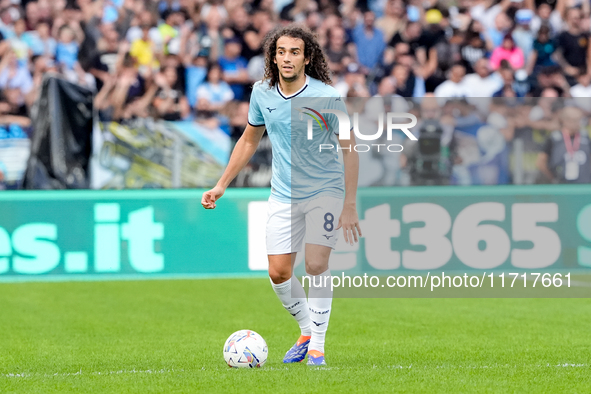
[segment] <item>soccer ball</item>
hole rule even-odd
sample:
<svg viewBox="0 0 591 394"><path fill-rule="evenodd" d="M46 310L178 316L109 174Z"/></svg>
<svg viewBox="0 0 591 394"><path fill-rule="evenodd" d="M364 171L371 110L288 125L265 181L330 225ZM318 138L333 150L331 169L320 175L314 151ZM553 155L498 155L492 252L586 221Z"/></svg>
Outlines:
<svg viewBox="0 0 591 394"><path fill-rule="evenodd" d="M268 348L264 339L257 333L251 330L241 330L232 334L226 341L223 348L223 355L228 366L236 368L251 368L260 367L264 365L267 359L268 353Z"/></svg>

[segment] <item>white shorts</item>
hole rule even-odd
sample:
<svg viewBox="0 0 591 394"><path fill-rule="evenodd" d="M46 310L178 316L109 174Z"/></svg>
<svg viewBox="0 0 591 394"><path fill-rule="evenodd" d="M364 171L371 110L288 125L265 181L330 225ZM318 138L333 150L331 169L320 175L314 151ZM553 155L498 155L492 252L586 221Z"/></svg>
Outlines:
<svg viewBox="0 0 591 394"><path fill-rule="evenodd" d="M267 255L287 254L301 251L304 238L306 243L327 246L334 249L338 238L337 228L343 206L343 199L329 196L322 196L311 200L299 203L282 203L270 198L268 206L268 216L266 230Z"/></svg>

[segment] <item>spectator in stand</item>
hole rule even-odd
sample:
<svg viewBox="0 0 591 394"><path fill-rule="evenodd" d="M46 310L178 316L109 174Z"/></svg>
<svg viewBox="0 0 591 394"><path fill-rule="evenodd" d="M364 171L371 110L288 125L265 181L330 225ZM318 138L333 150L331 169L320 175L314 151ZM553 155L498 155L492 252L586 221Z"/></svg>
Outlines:
<svg viewBox="0 0 591 394"><path fill-rule="evenodd" d="M38 23L45 18L42 18L42 15L40 14L39 5L37 1L21 1L21 5L25 5L25 19L27 23L27 31L35 30Z"/></svg>
<svg viewBox="0 0 591 394"><path fill-rule="evenodd" d="M308 13L309 12L314 10L316 6L316 3L310 0L295 0L283 8L280 14L280 18L285 21L298 22L300 23L305 21Z"/></svg>
<svg viewBox="0 0 591 394"><path fill-rule="evenodd" d="M163 19L166 19L165 16L169 12L173 11L177 11L181 9L181 1L177 0L160 0L156 2L157 4L157 9Z"/></svg>
<svg viewBox="0 0 591 394"><path fill-rule="evenodd" d="M518 9L515 15L516 26L512 33L512 36L516 46L522 50L525 59L527 60L532 52L535 35L531 28L531 24L533 13L530 9Z"/></svg>
<svg viewBox="0 0 591 394"><path fill-rule="evenodd" d="M199 24L196 24L195 30L191 35L189 42L190 48L199 48L198 55L207 57L213 61L217 61L224 51L224 40L220 32L226 17L225 9L218 7L212 7L205 4L201 10Z"/></svg>
<svg viewBox="0 0 591 394"><path fill-rule="evenodd" d="M406 7L403 0L387 0L384 11L384 15L377 19L374 25L383 32L385 42L390 42L393 36L404 29L406 22Z"/></svg>
<svg viewBox="0 0 591 394"><path fill-rule="evenodd" d="M508 153L503 135L495 128L487 125L479 128L476 136L481 156L479 161L468 166L468 171L470 172L472 185L492 185L505 184L509 183L509 166Z"/></svg>
<svg viewBox="0 0 591 394"><path fill-rule="evenodd" d="M582 98L587 97L591 98L591 75L587 73L581 72L577 79L578 83L570 89L571 96L575 98Z"/></svg>
<svg viewBox="0 0 591 394"><path fill-rule="evenodd" d="M112 26L103 30L103 35L96 44L96 49L89 59L87 67L90 73L95 77L97 88L100 90L104 81L111 75L115 74L118 68L119 63L121 63L130 46L125 42L121 43L119 40L119 32Z"/></svg>
<svg viewBox="0 0 591 394"><path fill-rule="evenodd" d="M425 75L428 73L430 75L428 83L432 83L434 87L438 86L441 81L445 81L446 76L453 66L462 61L460 47L463 42L463 36L457 31L454 32L453 36L446 40L441 34L444 31L440 31L436 38L432 38L436 43L429 52L429 60L426 71L424 71Z"/></svg>
<svg viewBox="0 0 591 394"><path fill-rule="evenodd" d="M0 133L9 133L0 138L28 138L24 130L30 127L31 123L28 112L23 100L20 89L16 88L9 88L4 91L2 97L0 97L0 124L3 130Z"/></svg>
<svg viewBox="0 0 591 394"><path fill-rule="evenodd" d="M111 96L117 83L117 75L108 75L104 81L100 89L95 97L93 102L94 108L97 112L98 118L100 122L109 122L114 120L114 115L115 109L112 104Z"/></svg>
<svg viewBox="0 0 591 394"><path fill-rule="evenodd" d="M346 34L344 29L339 26L335 26L328 31L328 44L325 50L328 60L329 67L333 73L340 74L352 59L352 57L346 45Z"/></svg>
<svg viewBox="0 0 591 394"><path fill-rule="evenodd" d="M86 72L77 61L74 65L73 69L63 69L62 72L64 78L70 82L78 85L94 92L98 91L96 81L92 74Z"/></svg>
<svg viewBox="0 0 591 394"><path fill-rule="evenodd" d="M473 21L471 14L470 15L471 11L474 7L474 2L471 0L461 0L457 1L457 7L454 8L450 7L451 20L451 24L454 28L459 30L465 32Z"/></svg>
<svg viewBox="0 0 591 394"><path fill-rule="evenodd" d="M224 36L239 38L242 48L241 56L249 61L256 56L262 54L261 46L263 37L260 36L257 30L253 25L245 8L241 6L235 8L230 14L228 26L223 31Z"/></svg>
<svg viewBox="0 0 591 394"><path fill-rule="evenodd" d="M486 31L486 37L488 44L489 49L493 49L498 47L502 45L503 41L507 34L509 34L513 26L513 24L511 20L508 16L506 12L503 11L498 13L494 20L494 26L490 28Z"/></svg>
<svg viewBox="0 0 591 394"><path fill-rule="evenodd" d="M542 174L546 176L548 181L554 183L591 183L591 146L587 133L582 131L583 112L579 109L574 107L565 107L560 114L560 121L561 129L553 132L547 139L543 151L539 153L537 165Z"/></svg>
<svg viewBox="0 0 591 394"><path fill-rule="evenodd" d="M230 86L237 100L241 100L245 99L245 95L246 85L250 82L247 68L248 64L247 60L240 56L242 48L241 45L240 40L236 38L231 38L225 41L224 55L219 59L219 63L223 72L223 78Z"/></svg>
<svg viewBox="0 0 591 394"><path fill-rule="evenodd" d="M177 121L182 120L188 117L190 113L190 108L187 99L182 90L176 88L178 80L177 68L169 66L163 69L162 72L163 77L156 94L153 103L155 109L158 117L167 121Z"/></svg>
<svg viewBox="0 0 591 394"><path fill-rule="evenodd" d="M476 63L482 60L486 60L487 53L486 44L479 32L468 30L465 34L464 40L460 48L460 52L462 60L466 66L468 72L475 72Z"/></svg>
<svg viewBox="0 0 591 394"><path fill-rule="evenodd" d="M27 96L26 102L29 107L37 100L41 91L42 83L44 76L48 73L59 73L59 70L55 62L53 57L47 56L37 56L32 59L33 72L32 79L32 90Z"/></svg>
<svg viewBox="0 0 591 394"><path fill-rule="evenodd" d="M577 79L577 84L570 89L570 94L574 99L574 101L578 107L584 110L587 114L591 113L591 75L587 73L581 72Z"/></svg>
<svg viewBox="0 0 591 394"><path fill-rule="evenodd" d="M140 98L146 94L146 82L144 78L140 76L132 57L128 54L125 58L117 75L117 79L113 85L112 90L108 102L113 109L113 119L117 120L132 117L130 113L126 111L131 103Z"/></svg>
<svg viewBox="0 0 591 394"><path fill-rule="evenodd" d="M539 30L536 38L533 44L533 49L530 57L528 59L527 66L526 68L529 75L536 75L543 67L552 66L556 64L552 56L556 50L557 46L556 41L550 37L550 28L544 24Z"/></svg>
<svg viewBox="0 0 591 394"><path fill-rule="evenodd" d="M252 26L254 30L258 33L258 38L259 43L258 50L262 55L262 44L266 34L275 28L275 24L273 20L273 15L269 14L270 13L260 10L253 13L252 18ZM327 20L330 20L330 16L331 15L327 16Z"/></svg>
<svg viewBox="0 0 591 394"><path fill-rule="evenodd" d="M382 58L380 61L372 71L370 76L373 80L370 86L373 91L379 81L391 74L393 66L398 62L399 57L397 57L397 54L408 54L408 45L402 42L398 44L398 48L396 49L388 47L384 50Z"/></svg>
<svg viewBox="0 0 591 394"><path fill-rule="evenodd" d="M559 92L552 88L546 88L540 92L541 98L535 99L535 104L530 110L527 117L527 124L533 132L538 151L541 149L547 137L554 131L560 128L559 116L558 115L562 105L562 101L558 99L559 95Z"/></svg>
<svg viewBox="0 0 591 394"><path fill-rule="evenodd" d="M197 91L197 105L196 109L199 111L219 112L224 106L234 98L234 94L230 86L226 82L222 80L222 68L216 63L210 63L208 67L207 76L207 81L200 85Z"/></svg>
<svg viewBox="0 0 591 394"><path fill-rule="evenodd" d="M492 97L492 95L501 89L503 84L499 75L495 74L491 74L489 67L489 63L487 59L481 58L474 64L474 73L466 75L463 80L463 83L466 89L468 97ZM476 89L472 87L479 87Z"/></svg>
<svg viewBox="0 0 591 394"><path fill-rule="evenodd" d="M490 60L490 65L492 70L497 70L500 66L502 61L505 59L514 70L519 69L523 67L525 61L523 52L520 48L516 46L513 37L509 34L507 34L502 41L502 45L498 47L492 52Z"/></svg>
<svg viewBox="0 0 591 394"><path fill-rule="evenodd" d="M169 53L171 49L173 49L175 45L179 46L178 41L174 40L179 36L180 32L180 28L185 21L184 15L182 11L178 9L173 9L165 12L163 18L165 23L162 23L158 26L158 30L160 34L160 40L163 44L165 54Z"/></svg>
<svg viewBox="0 0 591 394"><path fill-rule="evenodd" d="M457 63L449 70L449 79L444 82L437 87L434 92L435 96L439 98L463 98L468 97L469 93L463 81L466 71L465 66L461 63ZM438 100L438 102L446 102L442 101Z"/></svg>
<svg viewBox="0 0 591 394"><path fill-rule="evenodd" d="M26 30L26 21L22 18L20 18L14 22L14 35L8 40L12 49L16 55L19 62L26 66L28 65L28 62L31 55L31 50L23 36Z"/></svg>
<svg viewBox="0 0 591 394"><path fill-rule="evenodd" d="M358 87L366 84L366 77L361 71L361 69L357 63L349 63L344 73L343 77L340 81L336 83L334 87L339 93L343 97L347 97L349 90L360 90Z"/></svg>
<svg viewBox="0 0 591 394"><path fill-rule="evenodd" d="M142 74L144 74L159 67L159 63L157 57L159 54L158 49L158 45L152 38L150 33L153 27L152 25L147 23L141 25L142 36L131 43L130 53L137 63Z"/></svg>
<svg viewBox="0 0 591 394"><path fill-rule="evenodd" d="M558 63L562 68L568 79L571 85L575 85L575 79L578 74L580 69L584 69L586 73L591 70L590 66L591 58L591 47L589 44L589 33L582 30L581 21L582 16L580 8L569 8L566 14L566 21L568 28L558 36L558 49L555 54Z"/></svg>
<svg viewBox="0 0 591 394"><path fill-rule="evenodd" d="M242 135L244 131L244 124L248 122L248 110L249 102L244 102L232 101L223 109L229 119L230 136L234 145ZM264 138L268 139L268 135L264 134Z"/></svg>
<svg viewBox="0 0 591 394"><path fill-rule="evenodd" d="M422 97L425 93L425 81L419 76L415 74L413 70L415 67L416 61L414 57L409 55L400 56L398 63L393 67L391 75L395 78L397 87L395 93L403 97Z"/></svg>
<svg viewBox="0 0 591 394"><path fill-rule="evenodd" d="M498 98L503 97L507 98L511 98L524 97L519 90L520 89L516 89L516 85L514 72L511 67L508 66L500 68L499 73L502 79L502 87L498 91L493 94L493 97Z"/></svg>
<svg viewBox="0 0 591 394"><path fill-rule="evenodd" d="M24 102L27 97L33 90L33 81L30 73L26 65L19 64L18 58L11 48L6 50L0 61L0 89L19 89ZM27 100L29 104L33 103Z"/></svg>
<svg viewBox="0 0 591 394"><path fill-rule="evenodd" d="M72 70L78 59L78 55L79 45L76 41L76 36L74 31L69 25L63 25L59 31L59 39L56 48L56 61L61 65Z"/></svg>
<svg viewBox="0 0 591 394"><path fill-rule="evenodd" d="M398 32L394 34L388 45L393 48L396 48L399 43L406 43L408 46L408 53L413 56L417 55L416 54L416 50L420 47L420 40L422 29L420 22L408 22L405 28Z"/></svg>
<svg viewBox="0 0 591 394"><path fill-rule="evenodd" d="M197 97L196 95L198 88L207 77L208 59L204 56L196 56L193 58L189 55L184 58L186 95L191 108L194 108L197 102Z"/></svg>
<svg viewBox="0 0 591 394"><path fill-rule="evenodd" d="M156 44L158 48L158 52L161 52L163 49L162 36L157 26L156 28L156 20L153 13L148 10L144 10L137 16L138 22L137 26L130 27L126 34L126 38L127 42L132 43L137 40L145 36L144 27L150 25L149 34L150 41Z"/></svg>
<svg viewBox="0 0 591 394"><path fill-rule="evenodd" d="M20 14L19 10L15 7L7 7L0 11L0 32L3 38L4 39L8 39L14 36L14 21L20 18Z"/></svg>
<svg viewBox="0 0 591 394"><path fill-rule="evenodd" d="M35 30L26 32L23 35L23 39L32 52L33 55L44 55L54 57L56 53L57 42L51 35L51 31L50 24L45 20L40 20L36 25Z"/></svg>
<svg viewBox="0 0 591 394"><path fill-rule="evenodd" d="M456 63L460 58L459 47L459 42L455 41L452 49L452 43L445 39L446 32L442 29L444 19L442 13L437 9L430 9L425 14L425 21L427 25L423 31L419 40L419 47L416 53L416 57L421 69L419 72L425 80L426 88L428 92L433 92L438 85L445 81L448 72L452 65Z"/></svg>
<svg viewBox="0 0 591 394"><path fill-rule="evenodd" d="M549 30L550 37L555 38L563 28L564 22L561 14L563 11L565 0L558 0L557 3L556 9L553 10L550 4L546 2L542 2L537 9L537 14L532 19L531 30L538 33L542 26L546 26Z"/></svg>
<svg viewBox="0 0 591 394"><path fill-rule="evenodd" d="M371 11L365 11L363 14L363 22L359 22L352 33L352 37L354 42L357 47L357 56L359 63L362 67L362 71L366 74L377 65L386 46L383 33L375 27L375 14Z"/></svg>
<svg viewBox="0 0 591 394"><path fill-rule="evenodd" d="M536 76L536 83L534 87L530 90L530 96L535 97L540 97L543 90L549 87L558 87L568 94L570 91L570 85L567 80L562 70L559 66L549 66L541 69L539 73Z"/></svg>

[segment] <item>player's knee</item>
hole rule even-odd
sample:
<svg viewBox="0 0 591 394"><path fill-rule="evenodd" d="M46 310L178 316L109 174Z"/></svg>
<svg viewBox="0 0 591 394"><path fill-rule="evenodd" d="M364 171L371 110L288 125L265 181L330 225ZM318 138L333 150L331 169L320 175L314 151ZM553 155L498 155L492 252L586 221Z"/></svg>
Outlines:
<svg viewBox="0 0 591 394"><path fill-rule="evenodd" d="M278 269L274 267L269 267L269 276L271 280L274 284L279 284L285 282L291 278L291 272L288 270L284 270Z"/></svg>
<svg viewBox="0 0 591 394"><path fill-rule="evenodd" d="M328 268L328 264L319 262L317 261L310 260L306 260L305 265L306 263L306 273L310 275L319 275L325 272Z"/></svg>

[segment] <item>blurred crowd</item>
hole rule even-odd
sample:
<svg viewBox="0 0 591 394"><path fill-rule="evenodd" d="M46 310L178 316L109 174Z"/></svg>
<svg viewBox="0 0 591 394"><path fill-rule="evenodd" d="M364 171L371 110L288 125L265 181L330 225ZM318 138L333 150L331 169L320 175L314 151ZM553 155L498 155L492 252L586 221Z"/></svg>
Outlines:
<svg viewBox="0 0 591 394"><path fill-rule="evenodd" d="M368 134L379 128L379 114L385 112L410 113L416 116L418 123L411 131L418 141L413 141L400 131L393 134L391 140L384 132L379 142L384 147L380 150L360 148L360 166L361 186L456 185L541 184L554 183L591 183L591 111L591 98L560 98L551 90L545 89L541 97L447 98L443 99L428 92L421 98L383 97L378 94L370 98L350 98L347 102L350 111L359 113L359 124L363 124ZM399 155L390 153L399 149Z"/></svg>
<svg viewBox="0 0 591 394"><path fill-rule="evenodd" d="M149 117L171 121L194 120L208 127L220 127L235 139L239 137L247 121L248 101L253 82L262 78L264 63L262 45L265 35L275 27L294 22L306 24L317 34L328 58L335 88L345 97L400 96L406 98L495 98L516 99L532 97L578 98L591 96L590 4L586 0L244 0L0 0L0 139L31 136L31 107L38 97L45 73L56 73L95 92L95 104L100 120L123 122L130 119ZM538 115L504 119L516 130L524 119L550 129L540 138L549 139L559 126ZM500 133L508 147L516 132ZM510 107L511 114L526 108L524 104ZM542 145L537 144L532 155L542 152ZM590 109L579 106L587 114Z"/></svg>

